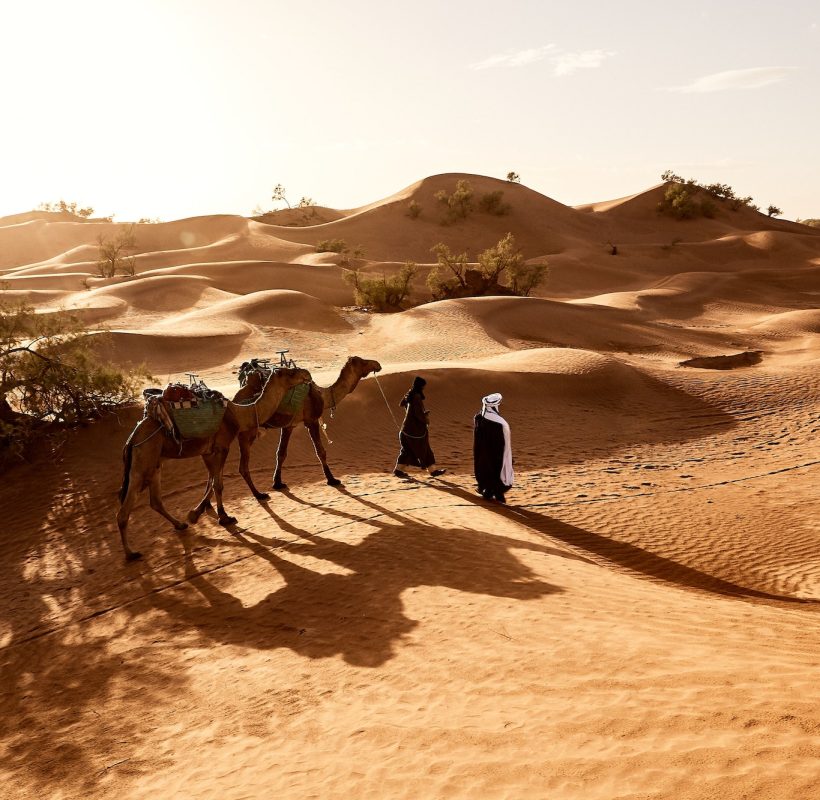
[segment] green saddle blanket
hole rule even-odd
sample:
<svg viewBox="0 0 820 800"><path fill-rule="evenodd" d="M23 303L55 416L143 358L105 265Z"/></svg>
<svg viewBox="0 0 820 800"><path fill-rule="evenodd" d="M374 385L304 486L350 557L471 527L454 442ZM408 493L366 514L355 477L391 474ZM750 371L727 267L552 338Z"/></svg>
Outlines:
<svg viewBox="0 0 820 800"><path fill-rule="evenodd" d="M310 383L299 384L288 390L276 411L279 414L294 415L301 411L304 402L310 390Z"/></svg>

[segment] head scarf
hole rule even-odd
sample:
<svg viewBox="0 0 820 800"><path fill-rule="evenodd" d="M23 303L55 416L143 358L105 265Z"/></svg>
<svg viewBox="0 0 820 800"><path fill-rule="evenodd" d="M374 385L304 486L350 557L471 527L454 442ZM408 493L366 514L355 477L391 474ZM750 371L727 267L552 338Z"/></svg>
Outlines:
<svg viewBox="0 0 820 800"><path fill-rule="evenodd" d="M482 399L482 414L486 414L487 411L498 413L498 407L503 398L500 393L492 393Z"/></svg>

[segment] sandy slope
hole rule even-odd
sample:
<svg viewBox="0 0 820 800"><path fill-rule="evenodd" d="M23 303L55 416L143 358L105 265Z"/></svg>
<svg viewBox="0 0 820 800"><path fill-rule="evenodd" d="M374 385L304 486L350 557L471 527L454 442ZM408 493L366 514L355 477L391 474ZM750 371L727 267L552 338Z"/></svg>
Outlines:
<svg viewBox="0 0 820 800"><path fill-rule="evenodd" d="M290 489L261 504L250 498L231 452L225 501L240 523L227 531L211 516L179 535L143 501L131 519L132 544L145 553L144 561L125 565L114 523L122 444L141 412L137 408L69 435L54 460L14 468L0 481L0 781L4 798L221 798L312 797L559 798L592 800L820 798L820 569L818 484L820 416L820 239L807 228L746 212L678 225L654 215L657 189L627 199L573 209L520 187L472 175L429 178L389 198L304 229L221 216L139 227L136 278L94 279L95 223L56 221L37 216L0 221L0 250L9 299L24 298L46 313L65 306L111 328L104 347L121 362L145 362L162 380L194 369L225 392L234 392L239 361L287 347L327 386L350 353L381 360L382 375L366 379L329 420L329 459L344 488L326 486L305 432L295 434L284 473ZM533 257L550 254L551 280L534 298L481 298L426 304L393 316L356 312L335 255L315 254L314 242L334 237L365 245L373 272L392 269L443 239L477 253L511 229ZM471 420L484 393L502 391L503 410L512 427L518 481L506 507L485 504L471 491ZM416 373L427 376L432 441L445 477L393 479L398 400ZM431 210L435 190L466 176L480 193L502 188L514 211L445 228L404 214L411 199ZM166 502L179 513L200 499L205 473L200 460L169 463L163 471ZM678 366L685 358L760 352L759 364L723 372ZM254 446L251 465L258 485L268 486L278 437L272 432Z"/></svg>

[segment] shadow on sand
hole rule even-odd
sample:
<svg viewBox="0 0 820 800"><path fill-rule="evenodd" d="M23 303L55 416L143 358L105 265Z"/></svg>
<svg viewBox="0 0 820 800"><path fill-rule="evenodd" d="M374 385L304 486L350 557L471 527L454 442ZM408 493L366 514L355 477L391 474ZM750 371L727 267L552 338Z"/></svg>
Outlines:
<svg viewBox="0 0 820 800"><path fill-rule="evenodd" d="M268 502L261 504L281 531L296 538L296 542L235 526L230 546L246 549L270 564L285 584L248 608L232 594L217 587L207 571L198 570L188 536L184 536L186 580L199 594L158 591L146 573L141 578L148 602L167 613L177 626L181 621L197 631L204 640L264 649L287 648L312 659L341 655L348 664L375 668L395 656L395 646L419 624L405 614L401 594L412 587L441 586L457 591L527 601L558 592L559 588L540 580L512 552L523 549L569 557L574 556L544 545L463 528L431 526L343 491L342 493L362 504L364 513L358 514L327 506L319 506L323 512L341 519L343 526L353 522L368 526L372 531L356 545L303 530L276 513ZM302 565L306 556L326 563L333 571L318 571ZM198 534L197 542L225 545L225 540L212 540ZM312 505L288 492L290 498L305 505Z"/></svg>
<svg viewBox="0 0 820 800"><path fill-rule="evenodd" d="M705 573L627 542L616 540L569 524L525 508L488 502L450 481L439 479L438 483L430 483L433 487L491 511L527 527L539 534L564 543L598 559L602 558L613 564L658 582L673 584L686 589L694 589L730 597L759 599L784 603L817 605L815 600L773 594L739 585Z"/></svg>

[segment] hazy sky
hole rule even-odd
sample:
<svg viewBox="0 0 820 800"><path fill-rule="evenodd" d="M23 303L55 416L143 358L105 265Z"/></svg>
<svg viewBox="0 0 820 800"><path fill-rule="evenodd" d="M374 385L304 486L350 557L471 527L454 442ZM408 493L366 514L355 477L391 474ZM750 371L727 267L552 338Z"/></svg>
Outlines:
<svg viewBox="0 0 820 800"><path fill-rule="evenodd" d="M281 182L293 202L305 194L323 205L347 209L383 198L428 175L456 170L502 177L515 169L526 185L569 205L630 195L657 183L664 168L701 180L725 182L763 206L777 204L787 217L820 217L820 2L703 1L675 4L638 1L416 0L403 4L372 0L139 0L48 2L3 4L0 14L1 123L0 128L0 215L28 210L42 202L66 198L124 220L145 216L169 219L209 213L248 213L258 204L270 208L272 186Z"/></svg>

